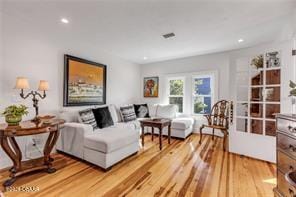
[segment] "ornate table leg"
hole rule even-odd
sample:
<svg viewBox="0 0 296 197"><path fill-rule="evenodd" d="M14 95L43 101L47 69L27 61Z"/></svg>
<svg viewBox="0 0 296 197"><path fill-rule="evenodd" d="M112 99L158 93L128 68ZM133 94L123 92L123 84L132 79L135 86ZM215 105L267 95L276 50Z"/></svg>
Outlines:
<svg viewBox="0 0 296 197"><path fill-rule="evenodd" d="M161 151L162 149L162 127L159 127L159 147Z"/></svg>
<svg viewBox="0 0 296 197"><path fill-rule="evenodd" d="M154 127L150 128L152 129L152 142L154 139Z"/></svg>
<svg viewBox="0 0 296 197"><path fill-rule="evenodd" d="M141 124L142 132L141 136L142 140L142 146L144 149L144 126L142 125Z"/></svg>
<svg viewBox="0 0 296 197"><path fill-rule="evenodd" d="M16 174L21 168L21 163L22 155L18 145L14 137L1 136L1 145L4 151L9 157L12 161L13 163L13 167L9 170L10 172L10 179L6 180L3 184L4 187L10 186L15 182L16 178ZM11 145L11 146L9 145L8 141L8 139Z"/></svg>
<svg viewBox="0 0 296 197"><path fill-rule="evenodd" d="M59 135L59 128L58 125L56 131L51 131L49 135L44 148L44 164L47 165L47 172L49 173L53 173L57 170L56 169L52 167L53 158L50 157L50 154L54 146L55 145Z"/></svg>

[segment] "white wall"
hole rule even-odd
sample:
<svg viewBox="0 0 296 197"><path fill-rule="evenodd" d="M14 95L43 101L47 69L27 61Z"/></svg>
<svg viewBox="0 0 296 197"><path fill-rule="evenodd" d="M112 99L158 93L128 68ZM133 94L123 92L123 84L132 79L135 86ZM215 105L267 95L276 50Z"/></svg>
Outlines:
<svg viewBox="0 0 296 197"><path fill-rule="evenodd" d="M141 66L142 84L143 88L143 77L154 76L159 76L160 80L159 85L160 83L159 90L159 98L144 98L142 93L142 102L160 103L164 102L166 98L165 91L165 78L167 75L179 73L182 75L182 73L198 72L205 71L213 70L218 71L219 86L218 89L218 98L222 98L229 99L229 89L228 85L229 79L229 53L217 53L215 54L211 54L191 57L160 62L147 64Z"/></svg>
<svg viewBox="0 0 296 197"><path fill-rule="evenodd" d="M140 83L140 70L139 66L103 51L100 46L95 46L76 39L71 38L71 34L59 36L54 32L45 32L37 27L31 26L29 22L21 19L5 15L3 33L2 37L4 42L3 64L4 66L3 70L4 76L1 82L4 88L4 103L0 110L3 110L3 107L13 103L21 104L22 103L30 107L30 114L26 119L34 117L34 110L31 99L24 100L19 97L19 91L13 89L15 84L16 77L20 76L24 76L28 78L32 89L37 89L39 79L49 80L50 90L47 94L47 98L39 101L40 114L46 114L50 113L55 114L62 109L63 99L63 84L64 54L69 54L107 65L107 103L113 103L119 105L137 102L139 99ZM25 152L25 149L31 150L31 139L27 137L17 139L23 152ZM0 168L11 164L0 148Z"/></svg>
<svg viewBox="0 0 296 197"><path fill-rule="evenodd" d="M3 88L2 90L3 84L3 75L4 77L3 70L3 49L2 51L3 47L3 34L2 21L3 17L2 12L2 0L0 0L0 109L2 109L3 101L2 102L3 96ZM0 116L0 120L1 122L1 118Z"/></svg>
<svg viewBox="0 0 296 197"><path fill-rule="evenodd" d="M218 100L225 99L230 99L234 100L234 85L233 78L235 74L233 71L235 68L235 60L242 57L247 57L276 50L280 50L282 59L282 87L281 91L282 99L281 113L291 113L291 103L288 94L289 90L288 83L290 79L295 80L295 72L296 70L291 56L292 40L266 44L249 48L214 54L204 55L185 58L148 64L142 65L141 68L142 81L143 77L152 76L160 76L159 98L143 98L143 94L141 101L151 103L166 103L166 98L165 89L166 85L165 76L170 75L176 75L189 72L196 72L212 70L218 70L219 81L218 90L219 88ZM230 151L270 161L275 161L275 138L261 137L255 138L259 140L254 140L252 137L243 135L239 132L230 132ZM201 116L195 116L196 121L195 124L195 132L197 132L200 125L207 121ZM258 144L261 144L262 148L258 148ZM211 130L204 130L208 133ZM142 92L143 87L141 87Z"/></svg>

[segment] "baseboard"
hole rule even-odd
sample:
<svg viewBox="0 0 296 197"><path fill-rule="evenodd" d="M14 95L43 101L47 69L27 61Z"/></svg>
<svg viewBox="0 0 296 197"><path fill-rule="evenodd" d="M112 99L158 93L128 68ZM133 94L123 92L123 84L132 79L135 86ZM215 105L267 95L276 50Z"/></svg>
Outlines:
<svg viewBox="0 0 296 197"><path fill-rule="evenodd" d="M44 156L43 155L43 153L41 153L37 150L33 150L35 151L29 151L29 152L25 154L23 151L22 155L23 153L23 159L24 157L23 161L24 161L40 157ZM13 165L12 161L8 157L6 154L5 158L1 158L0 163L0 170L4 169ZM56 152L56 151L55 147L54 149L51 153L51 154ZM43 148L40 149L40 146L39 149L41 150L43 150ZM28 157L26 156L30 156L30 158Z"/></svg>
<svg viewBox="0 0 296 197"><path fill-rule="evenodd" d="M10 166L12 166L12 161L8 158L3 158L5 159L1 159L0 164L0 170L4 169Z"/></svg>

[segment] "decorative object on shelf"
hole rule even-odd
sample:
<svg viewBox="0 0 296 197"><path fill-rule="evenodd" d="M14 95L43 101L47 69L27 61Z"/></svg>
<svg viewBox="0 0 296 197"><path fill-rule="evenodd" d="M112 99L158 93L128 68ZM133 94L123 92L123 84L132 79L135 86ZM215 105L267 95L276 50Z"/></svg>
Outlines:
<svg viewBox="0 0 296 197"><path fill-rule="evenodd" d="M255 69L263 68L263 55L259 55L255 57L251 60L251 66L255 66L257 68Z"/></svg>
<svg viewBox="0 0 296 197"><path fill-rule="evenodd" d="M35 109L35 116L34 120L36 120L38 119L39 109L38 105L39 99L38 101L37 96L41 98L42 99L46 98L46 91L50 90L49 89L49 85L48 82L44 80L40 80L38 90L36 91L33 91L33 90L26 95L24 94L24 90L30 88L29 83L27 78L22 77L18 77L16 83L15 89L20 89L21 91L20 96L22 97L20 98L26 99L30 96L32 96L33 106ZM43 92L42 96L38 91L42 91Z"/></svg>
<svg viewBox="0 0 296 197"><path fill-rule="evenodd" d="M266 59L266 68L269 68L280 67L280 53L277 51L273 51L275 52L270 52L266 53L265 57Z"/></svg>
<svg viewBox="0 0 296 197"><path fill-rule="evenodd" d="M106 104L106 65L94 62L65 54L64 59L64 106L74 106L95 105L99 105Z"/></svg>
<svg viewBox="0 0 296 197"><path fill-rule="evenodd" d="M145 77L144 80L144 97L158 97L159 85L159 77Z"/></svg>
<svg viewBox="0 0 296 197"><path fill-rule="evenodd" d="M296 114L296 83L294 83L294 82L290 80L290 82L289 87L291 88L290 93L289 97L290 96L291 97L292 107L292 114Z"/></svg>
<svg viewBox="0 0 296 197"><path fill-rule="evenodd" d="M18 105L12 105L8 107L7 107L2 114L4 117L5 115L5 119L9 126L18 126L21 121L23 116L28 114L28 108L24 105L16 106Z"/></svg>

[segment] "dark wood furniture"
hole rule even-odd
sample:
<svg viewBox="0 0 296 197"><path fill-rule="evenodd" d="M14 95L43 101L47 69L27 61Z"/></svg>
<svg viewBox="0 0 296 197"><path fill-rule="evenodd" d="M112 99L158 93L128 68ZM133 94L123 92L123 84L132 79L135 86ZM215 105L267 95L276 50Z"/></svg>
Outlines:
<svg viewBox="0 0 296 197"><path fill-rule="evenodd" d="M161 151L162 149L162 132L164 127L168 127L168 142L170 145L171 133L171 120L169 119L146 119L144 120L140 120L142 131L142 136L141 134L142 140L142 145L144 148L144 134L145 136L144 129L146 127L151 127L152 131L152 140L153 142L154 134L154 128L158 128L159 130L159 147Z"/></svg>
<svg viewBox="0 0 296 197"><path fill-rule="evenodd" d="M52 173L56 171L52 166L53 159L49 156L57 140L59 135L59 131L60 127L65 121L60 119L51 119L53 120L41 121L25 121L20 123L19 126L9 126L6 124L0 124L0 138L1 146L6 154L7 154L12 161L14 165L10 169L10 179L6 180L3 184L4 188L5 187L12 185L15 181L17 177L22 175L33 171L38 170L46 169L48 173ZM43 157L26 161L22 161L22 153L16 141L15 137L33 135L40 134L44 133L49 133L48 138L44 147L44 155Z"/></svg>
<svg viewBox="0 0 296 197"><path fill-rule="evenodd" d="M285 196L291 196L296 197L296 175L295 177L296 169L296 115L279 114L276 116L277 138L277 186L274 190L276 196L284 197Z"/></svg>
<svg viewBox="0 0 296 197"><path fill-rule="evenodd" d="M202 131L205 127L212 128L212 139L214 139L214 133L215 129L218 129L222 131L224 135L223 144L223 148L225 152L226 148L226 143L228 136L229 122L231 117L230 116L230 110L233 109L232 104L233 103L225 100L220 100L222 101L219 101L215 104L214 105L211 110L211 114L206 114L205 117L207 118L208 124L202 124L202 126L200 128L200 139L199 143L201 144L202 138Z"/></svg>

